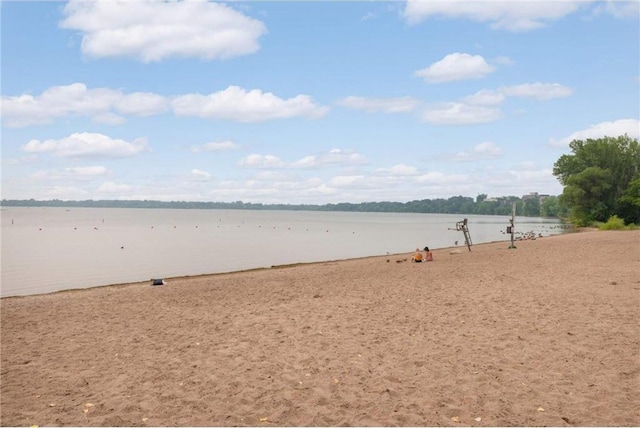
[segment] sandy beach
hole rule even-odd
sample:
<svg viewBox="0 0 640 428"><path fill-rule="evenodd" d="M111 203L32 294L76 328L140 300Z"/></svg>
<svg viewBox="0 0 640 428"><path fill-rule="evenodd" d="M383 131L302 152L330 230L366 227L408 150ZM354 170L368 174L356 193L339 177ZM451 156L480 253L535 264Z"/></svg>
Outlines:
<svg viewBox="0 0 640 428"><path fill-rule="evenodd" d="M151 286L149 282L71 291L1 300L1 360L0 421L3 426L552 426L640 426L640 231L586 231L519 242L513 250L507 241L473 246L471 253L465 248L435 249L433 263L410 263L411 253L206 276L168 279L164 286Z"/></svg>

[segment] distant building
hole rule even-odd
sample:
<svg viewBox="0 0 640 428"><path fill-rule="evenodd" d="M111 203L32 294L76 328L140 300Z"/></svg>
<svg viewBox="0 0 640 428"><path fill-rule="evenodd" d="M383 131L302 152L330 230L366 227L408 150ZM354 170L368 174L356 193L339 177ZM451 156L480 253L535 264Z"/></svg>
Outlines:
<svg viewBox="0 0 640 428"><path fill-rule="evenodd" d="M546 194L540 194L537 192L530 192L529 194L525 195L522 196L522 200L525 201L531 199L536 199L541 203L546 199L550 197L550 195Z"/></svg>

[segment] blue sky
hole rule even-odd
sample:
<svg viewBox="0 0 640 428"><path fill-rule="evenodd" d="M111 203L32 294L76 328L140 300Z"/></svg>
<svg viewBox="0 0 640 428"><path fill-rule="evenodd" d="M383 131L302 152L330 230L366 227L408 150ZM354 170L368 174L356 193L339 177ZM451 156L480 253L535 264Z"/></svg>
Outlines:
<svg viewBox="0 0 640 428"><path fill-rule="evenodd" d="M552 174L553 162L568 151L569 140L625 134L638 139L640 111L640 2L636 1L333 1L228 1L101 1L1 1L2 199L134 199L309 204L446 198L459 195L520 196L533 192L556 195L563 189Z"/></svg>

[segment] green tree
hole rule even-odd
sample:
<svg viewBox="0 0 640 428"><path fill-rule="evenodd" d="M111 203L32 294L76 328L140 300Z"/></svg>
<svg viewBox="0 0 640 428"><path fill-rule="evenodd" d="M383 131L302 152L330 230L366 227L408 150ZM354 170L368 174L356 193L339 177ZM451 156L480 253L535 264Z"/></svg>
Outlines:
<svg viewBox="0 0 640 428"><path fill-rule="evenodd" d="M599 139L573 140L569 146L573 153L569 155L562 155L554 165L553 173L565 187L559 200L561 205L569 209L572 220L577 224L586 225L593 221L605 221L612 215L617 215L619 209L628 209L628 199L622 199L633 180L640 178L640 148L637 140L624 135L617 137L604 137ZM620 216L626 219L633 216Z"/></svg>
<svg viewBox="0 0 640 428"><path fill-rule="evenodd" d="M537 197L530 198L524 199L523 206L523 210L524 216L533 217L540 216L540 203Z"/></svg>
<svg viewBox="0 0 640 428"><path fill-rule="evenodd" d="M589 167L579 173L572 176L567 180L567 184L560 198L560 202L570 208L572 221L580 226L585 226L594 221L606 221L612 213L612 207L608 200L611 199L611 172L598 167Z"/></svg>
<svg viewBox="0 0 640 428"><path fill-rule="evenodd" d="M540 207L540 215L543 217L548 217L563 218L568 215L567 209L560 205L558 196L551 196L544 199Z"/></svg>
<svg viewBox="0 0 640 428"><path fill-rule="evenodd" d="M618 200L618 204L617 211L622 219L628 224L634 223L640 225L640 177L631 182L629 186L623 194Z"/></svg>

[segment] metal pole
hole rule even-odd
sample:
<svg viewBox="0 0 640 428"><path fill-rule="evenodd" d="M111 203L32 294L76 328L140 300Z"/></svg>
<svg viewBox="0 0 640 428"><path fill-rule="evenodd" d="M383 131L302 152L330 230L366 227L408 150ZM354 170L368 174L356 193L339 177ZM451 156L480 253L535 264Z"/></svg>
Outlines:
<svg viewBox="0 0 640 428"><path fill-rule="evenodd" d="M512 213L510 221L511 225L511 243L509 247L509 249L516 249L516 247L514 244L514 228L515 230L514 223L516 207L516 203L512 201Z"/></svg>

